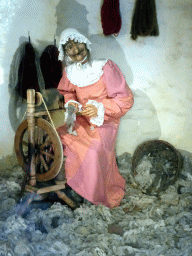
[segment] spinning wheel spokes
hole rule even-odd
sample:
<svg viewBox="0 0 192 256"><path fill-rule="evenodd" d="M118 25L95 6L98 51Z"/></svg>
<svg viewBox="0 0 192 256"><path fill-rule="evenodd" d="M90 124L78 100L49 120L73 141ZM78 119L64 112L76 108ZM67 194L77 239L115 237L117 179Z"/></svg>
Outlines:
<svg viewBox="0 0 192 256"><path fill-rule="evenodd" d="M41 154L40 157L41 164L44 168L46 172L47 170L48 172L49 168L45 160Z"/></svg>
<svg viewBox="0 0 192 256"><path fill-rule="evenodd" d="M41 153L42 154L43 154L53 159L55 158L54 155L42 150Z"/></svg>

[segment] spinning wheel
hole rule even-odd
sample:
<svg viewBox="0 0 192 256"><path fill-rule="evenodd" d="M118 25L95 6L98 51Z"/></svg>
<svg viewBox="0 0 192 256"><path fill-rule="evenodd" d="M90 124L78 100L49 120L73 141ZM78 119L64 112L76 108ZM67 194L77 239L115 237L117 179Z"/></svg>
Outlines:
<svg viewBox="0 0 192 256"><path fill-rule="evenodd" d="M52 179L56 177L60 170L63 162L63 151L61 142L58 136L53 128L49 122L41 118L35 118L35 126L34 133L35 145L34 152L35 156L36 176L36 181L47 181ZM25 119L19 126L16 132L15 137L15 149L18 161L21 167L25 170L28 168L29 161L28 152L29 145L28 138L28 123Z"/></svg>
<svg viewBox="0 0 192 256"><path fill-rule="evenodd" d="M41 95L37 93L32 88L27 91L27 120L23 121L19 126L16 132L15 137L15 149L18 162L25 172L29 175L29 179L28 184L25 184L25 189L30 192L38 194L42 194L47 193L53 191L64 201L71 207L75 209L78 206L69 198L68 198L62 190L65 188L66 181L64 178L59 181L55 181L56 185L46 186L41 183L54 179L59 173L62 168L63 162L63 148L59 136L56 131L48 110L46 106L45 101L44 103L47 111L35 112L35 106L40 105L44 101ZM52 124L41 117L48 114L49 118ZM42 187L36 187L36 181L39 181Z"/></svg>

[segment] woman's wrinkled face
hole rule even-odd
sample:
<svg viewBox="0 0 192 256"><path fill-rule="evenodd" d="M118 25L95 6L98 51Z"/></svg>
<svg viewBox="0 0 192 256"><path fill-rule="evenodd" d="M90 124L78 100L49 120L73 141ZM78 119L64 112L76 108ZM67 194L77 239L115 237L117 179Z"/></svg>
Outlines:
<svg viewBox="0 0 192 256"><path fill-rule="evenodd" d="M88 51L85 43L82 43L76 42L73 40L67 40L69 41L65 44L64 48L65 46L65 51L70 58L74 61L76 62L80 62L83 61L88 54Z"/></svg>

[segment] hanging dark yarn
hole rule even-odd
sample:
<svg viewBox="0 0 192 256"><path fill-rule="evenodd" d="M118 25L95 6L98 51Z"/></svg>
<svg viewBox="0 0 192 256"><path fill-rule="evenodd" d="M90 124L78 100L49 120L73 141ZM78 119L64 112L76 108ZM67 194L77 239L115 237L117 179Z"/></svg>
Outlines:
<svg viewBox="0 0 192 256"><path fill-rule="evenodd" d="M131 33L131 38L134 40L136 40L138 36L157 36L159 35L159 31L157 19L156 8L155 0L136 0L135 7L132 20Z"/></svg>
<svg viewBox="0 0 192 256"><path fill-rule="evenodd" d="M59 53L58 48L54 45L48 45L43 52L40 58L40 62L41 68L45 83L45 89L56 88L57 88L59 82L62 76L62 62L58 60L58 57Z"/></svg>
<svg viewBox="0 0 192 256"><path fill-rule="evenodd" d="M36 93L44 89L44 82L41 71L39 63L38 57L31 43L29 42L25 42L19 46L14 55L13 58L10 69L9 82L9 90L11 94L14 92L19 96L25 99L27 98L27 89L35 89Z"/></svg>
<svg viewBox="0 0 192 256"><path fill-rule="evenodd" d="M103 4L101 8L101 21L104 35L108 36L106 35L118 34L121 28L121 22L120 9L119 0L104 0Z"/></svg>
<svg viewBox="0 0 192 256"><path fill-rule="evenodd" d="M17 77L19 78L18 83L16 89L23 98L25 98L27 97L26 93L27 89L35 89L36 92L39 92L40 90L37 77L37 71L35 63L35 53L32 45L30 44L32 43L27 43L25 47L25 54L21 61L18 72L19 76Z"/></svg>

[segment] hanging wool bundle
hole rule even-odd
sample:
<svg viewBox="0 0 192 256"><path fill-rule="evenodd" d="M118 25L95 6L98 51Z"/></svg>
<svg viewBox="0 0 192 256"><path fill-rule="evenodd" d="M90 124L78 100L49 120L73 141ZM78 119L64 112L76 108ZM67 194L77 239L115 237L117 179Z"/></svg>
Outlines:
<svg viewBox="0 0 192 256"><path fill-rule="evenodd" d="M108 36L106 35L118 34L121 28L121 22L120 9L119 0L104 0L101 10L101 21L104 35Z"/></svg>
<svg viewBox="0 0 192 256"><path fill-rule="evenodd" d="M59 82L62 76L62 62L58 60L58 57L59 53L58 48L54 45L48 45L43 52L40 58L40 62L41 68L45 83L45 89L56 88L57 88Z"/></svg>
<svg viewBox="0 0 192 256"><path fill-rule="evenodd" d="M136 0L135 7L132 20L131 33L131 38L134 40L136 40L138 36L158 36L159 34L159 29L158 27L156 9L155 0Z"/></svg>
<svg viewBox="0 0 192 256"><path fill-rule="evenodd" d="M9 82L9 91L11 94L14 92L19 96L25 99L26 99L27 95L26 96L27 89L35 89L36 92L42 91L44 88L44 82L37 54L34 49L31 43L29 42L24 42L19 46L14 55L13 58L10 69Z"/></svg>

